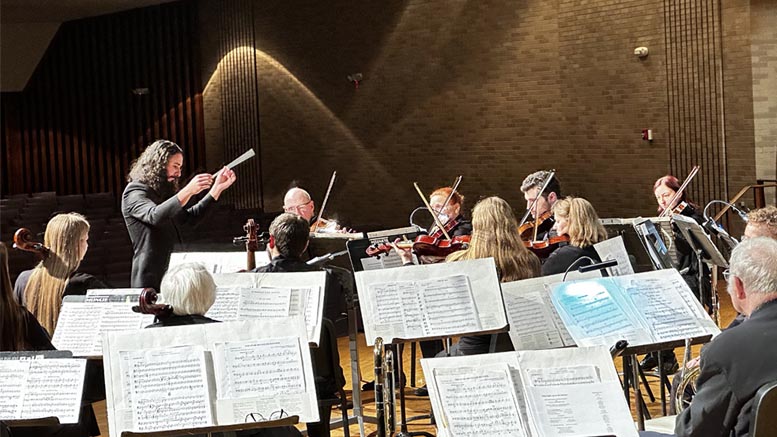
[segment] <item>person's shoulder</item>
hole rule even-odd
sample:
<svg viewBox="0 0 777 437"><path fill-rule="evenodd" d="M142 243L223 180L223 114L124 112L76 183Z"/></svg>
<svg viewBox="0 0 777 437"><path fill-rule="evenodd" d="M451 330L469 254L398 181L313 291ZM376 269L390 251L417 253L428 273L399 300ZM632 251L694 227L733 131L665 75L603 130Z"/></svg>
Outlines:
<svg viewBox="0 0 777 437"><path fill-rule="evenodd" d="M77 272L69 280L65 290L64 295L85 295L88 289L103 289L111 287L98 278L90 274Z"/></svg>

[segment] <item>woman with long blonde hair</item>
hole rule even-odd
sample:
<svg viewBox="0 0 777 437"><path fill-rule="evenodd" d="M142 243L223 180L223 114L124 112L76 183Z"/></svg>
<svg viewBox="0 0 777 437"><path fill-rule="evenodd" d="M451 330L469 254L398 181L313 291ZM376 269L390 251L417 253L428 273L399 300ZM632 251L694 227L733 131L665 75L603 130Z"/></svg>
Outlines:
<svg viewBox="0 0 777 437"><path fill-rule="evenodd" d="M591 203L585 199L570 196L555 203L552 209L555 217L554 229L559 236L566 235L570 240L569 244L558 249L551 254L542 266L542 276L563 273L581 258L587 257L597 262L601 261L593 245L607 239L607 233ZM585 259L577 265L581 266L592 264L590 260Z"/></svg>
<svg viewBox="0 0 777 437"><path fill-rule="evenodd" d="M519 236L517 221L510 205L504 199L494 196L483 199L476 204L472 212L472 226L473 230L470 243L467 249L451 254L446 258L446 262L487 258L492 257L495 261L501 282L509 282L540 276L541 265L540 260L525 247ZM451 348L451 355L472 355L485 353L489 351L491 336L486 334L481 336L466 336L461 338L458 343Z"/></svg>
<svg viewBox="0 0 777 437"><path fill-rule="evenodd" d="M89 222L81 215L76 213L58 214L47 223L44 239L44 245L49 248L49 255L33 269L21 273L15 284L15 290L17 301L28 309L48 332L53 335L64 296L72 294L84 294L88 288L107 288L103 282L89 275L75 274L88 248Z"/></svg>

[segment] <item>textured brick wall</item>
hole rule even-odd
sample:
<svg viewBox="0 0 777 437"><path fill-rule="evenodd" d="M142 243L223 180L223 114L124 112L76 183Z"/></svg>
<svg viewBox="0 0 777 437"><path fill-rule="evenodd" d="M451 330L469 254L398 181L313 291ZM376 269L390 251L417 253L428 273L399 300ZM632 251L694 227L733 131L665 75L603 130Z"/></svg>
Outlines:
<svg viewBox="0 0 777 437"><path fill-rule="evenodd" d="M756 159L756 174L759 179L777 179L777 10L774 6L774 0L751 0L752 64ZM775 204L775 189L767 191L769 203Z"/></svg>
<svg viewBox="0 0 777 437"><path fill-rule="evenodd" d="M465 176L461 187L470 208L480 196L501 195L521 212L524 204L518 186L525 175L539 168L557 168L565 192L590 198L603 217L649 215L655 211L651 189L653 181L671 169L669 152L663 0L449 1L418 0L356 3L343 0L289 3L281 0L264 0L254 4L256 47L259 52L261 135L265 201L269 210L280 208L283 193L293 179L301 180L321 202L332 169L339 172L328 209L353 223L405 224L407 213L420 203L411 185L416 180L426 191L451 182L459 173ZM726 97L733 99L725 121L737 138L728 142L735 159L729 165L729 181L736 185L755 170L750 77L726 78ZM209 147L218 142L221 133L218 78L219 44L214 16L219 2L201 1L203 74L206 127ZM726 59L727 74L738 75L749 68L749 8L746 0L725 0L733 16L725 19L726 47L745 52ZM365 76L358 91L345 77L358 71ZM653 128L656 140L651 143L640 141L641 128ZM648 46L651 56L641 61L632 54L637 46Z"/></svg>

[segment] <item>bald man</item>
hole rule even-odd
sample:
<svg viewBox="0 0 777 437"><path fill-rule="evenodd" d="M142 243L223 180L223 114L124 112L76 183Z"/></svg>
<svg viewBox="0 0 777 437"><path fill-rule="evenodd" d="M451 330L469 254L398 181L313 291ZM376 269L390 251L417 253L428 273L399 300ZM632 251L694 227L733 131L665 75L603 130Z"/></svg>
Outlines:
<svg viewBox="0 0 777 437"><path fill-rule="evenodd" d="M285 212L294 214L302 217L310 223L315 215L315 204L308 192L298 187L289 189L284 197L284 204L283 208Z"/></svg>

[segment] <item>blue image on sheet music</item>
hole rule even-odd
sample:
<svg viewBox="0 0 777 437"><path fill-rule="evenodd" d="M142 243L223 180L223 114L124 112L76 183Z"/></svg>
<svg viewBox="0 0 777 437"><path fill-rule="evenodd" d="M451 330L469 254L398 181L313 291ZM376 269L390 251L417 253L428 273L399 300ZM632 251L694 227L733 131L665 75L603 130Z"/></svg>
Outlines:
<svg viewBox="0 0 777 437"><path fill-rule="evenodd" d="M631 344L651 344L651 336L637 323L635 324L636 317L626 303L621 299L622 293L616 282L611 278L593 279L559 283L553 286L552 300L568 330L578 346L589 346L598 345L609 346L621 339L626 339Z"/></svg>

